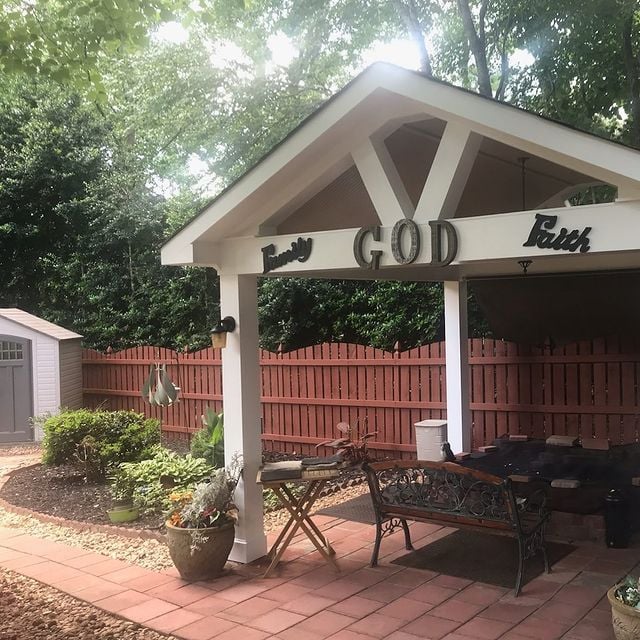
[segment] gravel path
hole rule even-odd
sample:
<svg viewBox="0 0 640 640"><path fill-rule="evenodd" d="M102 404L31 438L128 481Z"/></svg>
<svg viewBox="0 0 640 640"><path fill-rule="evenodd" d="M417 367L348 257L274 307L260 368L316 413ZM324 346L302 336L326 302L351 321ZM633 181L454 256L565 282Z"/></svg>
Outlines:
<svg viewBox="0 0 640 640"><path fill-rule="evenodd" d="M0 639L5 640L22 640L26 638L33 640L163 640L171 637L123 620L36 581L18 574L0 569Z"/></svg>

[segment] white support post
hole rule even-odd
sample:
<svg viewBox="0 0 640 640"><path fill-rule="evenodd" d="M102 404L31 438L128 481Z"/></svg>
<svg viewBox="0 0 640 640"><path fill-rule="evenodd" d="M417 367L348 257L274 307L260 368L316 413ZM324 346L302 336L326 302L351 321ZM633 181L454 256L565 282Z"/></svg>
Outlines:
<svg viewBox="0 0 640 640"><path fill-rule="evenodd" d="M223 405L225 426L224 443L227 463L236 452L243 455L243 474L235 494L235 500L239 513L235 543L229 559L239 562L247 563L266 554L266 540L263 524L263 506L262 487L256 483L257 472L261 462L260 383L257 306L257 276L220 275L221 317L232 316L236 321L236 330L227 335L227 346L222 352Z"/></svg>
<svg viewBox="0 0 640 640"><path fill-rule="evenodd" d="M448 433L448 440L454 453L471 450L471 413L469 401L468 335L467 324L467 281L444 281L444 290L446 381L446 398Z"/></svg>

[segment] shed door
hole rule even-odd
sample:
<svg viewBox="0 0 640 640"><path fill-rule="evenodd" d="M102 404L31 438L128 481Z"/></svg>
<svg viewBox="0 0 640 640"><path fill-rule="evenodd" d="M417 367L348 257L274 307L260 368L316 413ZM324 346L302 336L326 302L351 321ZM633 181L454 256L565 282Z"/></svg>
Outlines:
<svg viewBox="0 0 640 640"><path fill-rule="evenodd" d="M0 336L0 443L7 442L18 442L32 440L32 430L29 420L32 414L31 348L29 340L10 336Z"/></svg>

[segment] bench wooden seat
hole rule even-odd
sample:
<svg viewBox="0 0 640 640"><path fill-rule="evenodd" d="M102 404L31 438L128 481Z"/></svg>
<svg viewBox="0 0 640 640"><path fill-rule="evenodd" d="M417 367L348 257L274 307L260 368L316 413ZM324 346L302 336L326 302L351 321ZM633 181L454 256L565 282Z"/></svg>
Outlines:
<svg viewBox="0 0 640 640"><path fill-rule="evenodd" d="M362 465L367 477L376 519L376 538L370 564L376 567L382 538L400 527L404 530L406 549L413 550L407 520L426 522L459 528L478 530L517 538L519 551L518 566L515 584L515 596L519 594L522 584L524 561L540 551L543 555L546 573L550 571L545 545L545 527L550 514L547 508L547 489L530 487L526 498L515 496L511 481L461 466L454 463L410 460L393 460Z"/></svg>

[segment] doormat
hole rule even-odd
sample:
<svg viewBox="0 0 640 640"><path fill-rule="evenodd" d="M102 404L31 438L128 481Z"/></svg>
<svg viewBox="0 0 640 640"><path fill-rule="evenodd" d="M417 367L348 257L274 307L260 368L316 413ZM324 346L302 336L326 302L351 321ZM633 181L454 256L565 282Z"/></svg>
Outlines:
<svg viewBox="0 0 640 640"><path fill-rule="evenodd" d="M369 492L362 495L339 504L328 507L318 511L316 513L323 515L339 518L350 521L366 524L375 524L375 517L371 498Z"/></svg>
<svg viewBox="0 0 640 640"><path fill-rule="evenodd" d="M458 577L511 589L515 587L518 559L518 544L516 539L466 530L457 530L447 536L392 561L393 564L419 569L425 569L451 576ZM539 553L524 562L524 570L523 585L544 572L543 554ZM554 564L577 548L573 545L551 542L547 542L547 552L552 570ZM381 546L384 551L384 538Z"/></svg>

